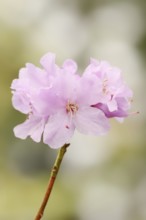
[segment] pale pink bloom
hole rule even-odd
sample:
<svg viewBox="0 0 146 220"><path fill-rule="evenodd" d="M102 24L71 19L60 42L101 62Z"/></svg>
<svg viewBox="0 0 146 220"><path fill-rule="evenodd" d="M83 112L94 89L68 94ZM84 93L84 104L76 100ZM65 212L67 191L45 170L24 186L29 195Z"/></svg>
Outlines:
<svg viewBox="0 0 146 220"><path fill-rule="evenodd" d="M128 116L128 112L131 105L132 95L133 97L132 91L131 91L123 80L121 76L121 70L115 67L112 67L108 62L104 61L100 61L100 62L94 59L91 59L90 64L86 69L83 75L84 77L89 78L93 78L94 83L98 86L98 102L93 106L100 109L105 113L106 117L116 117L123 118L127 116Z"/></svg>
<svg viewBox="0 0 146 220"><path fill-rule="evenodd" d="M80 132L84 134L101 135L105 134L109 129L109 123L107 119L102 111L91 106L96 102L94 92L90 86L87 81L77 75L72 75L68 74L56 79L57 82L55 82L57 85L54 84L54 88L52 88L57 95L58 105L57 107L49 118L44 131L44 142L54 147L59 147L66 142L68 143L74 132L75 128ZM49 99L49 90L47 95L46 93L46 99L50 100ZM46 108L46 101L45 104L45 110Z"/></svg>
<svg viewBox="0 0 146 220"><path fill-rule="evenodd" d="M120 70L112 67L107 63L103 61L102 62L98 62L92 59L90 64L86 69L83 76L77 75L77 65L73 60L68 59L63 63L62 67L57 66L55 62L55 55L51 53L48 53L41 58L40 62L43 68L36 67L32 64L27 64L26 67L21 69L19 74L19 78L13 81L11 87L13 91L12 103L15 108L21 112L28 115L28 116L25 122L15 127L14 132L17 137L24 139L29 136L35 141L39 142L43 134L43 142L54 148L59 148L64 144L69 142L74 133L75 129L84 134L95 135L101 135L106 134L109 129L109 118L114 117L125 118L128 114L128 110L130 106L129 100L132 96L131 90L126 85L121 78L120 74Z"/></svg>
<svg viewBox="0 0 146 220"><path fill-rule="evenodd" d="M19 125L14 128L14 132L17 137L24 139L28 136L30 136L34 141L38 142L42 139L41 138L47 118L42 115L39 114L40 110L41 109L36 107L38 106L34 106L34 101L37 96L43 88L49 89L52 85L52 79L53 81L51 74L56 74L57 70L57 68L55 64L55 55L50 53L48 55L48 62L49 64L50 65L46 66L46 71L45 69L41 69L29 63L24 68L20 69L19 74L19 78L14 80L13 81L11 87L13 95L12 98L12 103L15 109L16 109L25 114L29 114L25 122ZM44 63L46 58L45 59L45 55L41 60L42 63Z"/></svg>
<svg viewBox="0 0 146 220"><path fill-rule="evenodd" d="M73 134L75 129L84 134L103 135L109 130L109 123L107 118L101 110L93 107L93 106L97 101L97 91L96 87L91 84L88 79L83 78L76 74L77 66L73 60L66 60L60 69L55 63L54 54L47 54L41 59L41 63L44 69L40 69L30 64L20 71L19 79L13 81L12 85L13 93L13 106L18 110L28 115L28 119L23 123L14 128L14 132L17 137L24 139L29 135L34 141L39 142L43 132L43 142L54 148L59 148L65 143L69 142Z"/></svg>

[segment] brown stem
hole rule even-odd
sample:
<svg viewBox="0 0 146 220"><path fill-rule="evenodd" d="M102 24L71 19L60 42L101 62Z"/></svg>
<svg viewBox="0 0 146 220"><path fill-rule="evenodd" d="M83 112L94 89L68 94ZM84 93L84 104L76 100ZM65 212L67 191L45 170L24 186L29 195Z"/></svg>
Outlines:
<svg viewBox="0 0 146 220"><path fill-rule="evenodd" d="M35 218L35 220L40 220L42 217L46 206L52 190L53 188L54 183L57 176L57 174L59 170L63 157L67 149L67 147L71 144L64 144L60 149L57 156L56 160L52 169L50 177L48 186L43 200L39 210Z"/></svg>

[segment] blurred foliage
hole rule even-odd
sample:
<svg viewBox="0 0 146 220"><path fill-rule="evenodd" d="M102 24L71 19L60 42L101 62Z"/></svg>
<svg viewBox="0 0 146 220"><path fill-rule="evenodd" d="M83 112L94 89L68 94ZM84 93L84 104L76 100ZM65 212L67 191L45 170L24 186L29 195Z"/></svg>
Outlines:
<svg viewBox="0 0 146 220"><path fill-rule="evenodd" d="M39 64L39 57L50 49L59 54L59 61L64 59L63 50L69 51L69 54L73 53L74 58L81 64L85 63L86 58L92 56L92 52L91 48L96 50L99 38L99 26L90 28L94 22L92 14L97 8L99 11L101 6L105 7L111 4L124 3L134 4L140 10L143 22L145 23L146 15L146 0L125 1L119 0L95 0L91 1L85 0L65 1L42 1L45 7L36 13L34 5L29 2L27 9L25 1L21 0L22 6L15 0L13 6L7 1L10 6L10 17L6 20L0 15L0 113L0 169L1 173L0 188L0 220L7 220L11 219L20 220L33 219L39 206L45 190L51 168L56 156L57 152L53 150L41 143L37 144L29 139L22 141L15 138L13 132L13 127L24 120L25 116L14 110L11 104L11 94L10 87L12 80L18 76L19 69L28 61ZM126 189L135 196L135 200L131 202L135 207L130 213L128 220L145 220L146 214L143 207L146 202L146 198L140 197L140 206L136 200L139 196L135 194L143 182L145 187L146 173L146 138L145 134L146 128L146 123L145 108L143 98L137 95L139 99L141 113L137 120L133 118L128 121L126 125L118 125L124 128L117 128L117 125L112 124L114 128L102 144L110 148L111 153L107 158L95 166L90 166L86 169L73 169L70 163L65 163L55 185L55 188L45 212L44 220L84 220L78 206L82 192L86 193L86 188L84 191L84 185L89 184L94 181L98 186L99 181ZM60 39L60 33L54 32L57 36L51 37L47 32L41 32L46 23L50 21L51 16L53 16L51 30L56 30L56 17L60 10L67 14L71 13L72 19L76 21L73 26L78 25L77 14L81 23L77 31L83 30L81 39L78 44L78 33L74 31L72 40L67 42L66 37L63 45ZM146 29L144 25L142 34L132 48L126 58L120 54L116 54L120 60L124 60L131 55L140 57L137 61L138 65L144 64L142 69L145 68L146 49ZM145 90L145 71L139 70L137 77L142 84L135 84L135 94L144 94ZM20 24L11 23L15 14L20 16L24 6L30 20L25 17L23 21L27 20L28 23ZM111 36L104 36L107 42L101 41L103 47L108 49L108 43L111 44ZM121 44L122 40L116 38L116 33L113 33L115 44L119 41ZM2 2L1 12L5 12L8 8L3 6L4 2ZM85 43L80 47L83 35L88 39L84 39ZM123 46L131 49L128 40ZM62 48L70 41L70 48ZM35 15L32 20L30 15L34 12ZM58 38L57 47L53 46ZM82 152L81 160L84 159L84 152ZM60 30L65 31L65 28L61 26ZM133 80L132 72L129 81ZM68 24L65 16L64 24ZM100 143L97 138L97 148ZM79 50L74 52L75 46ZM48 40L44 43L42 39ZM106 197L101 199L106 201ZM65 166L70 170L68 172ZM92 207L91 203L88 208ZM134 59L133 65L136 63ZM103 154L107 154L106 150ZM98 206L98 198L96 202ZM104 212L106 214L106 206ZM87 21L87 26L84 25ZM123 220L128 219L123 217ZM111 219L109 215L108 220Z"/></svg>

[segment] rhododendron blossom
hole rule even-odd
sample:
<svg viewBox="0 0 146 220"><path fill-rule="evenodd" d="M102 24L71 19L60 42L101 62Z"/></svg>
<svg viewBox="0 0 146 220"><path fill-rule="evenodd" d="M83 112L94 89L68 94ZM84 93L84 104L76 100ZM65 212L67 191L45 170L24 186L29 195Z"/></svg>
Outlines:
<svg viewBox="0 0 146 220"><path fill-rule="evenodd" d="M99 92L98 90L99 99L97 104L93 106L96 107L102 110L108 118L112 117L123 118L127 116L128 116L128 111L130 107L130 101L132 98L132 91L128 88L126 84L122 79L121 74L121 70L115 67L112 67L108 62L104 61L99 62L93 59L92 58L90 64L87 68L84 73L84 76L90 78L90 79L94 77L91 76L94 76L95 83L97 84L96 79L97 78L98 82L98 86Z"/></svg>
<svg viewBox="0 0 146 220"><path fill-rule="evenodd" d="M121 78L121 71L117 68L113 67L108 63L104 61L99 62L92 58L89 65L81 76L77 72L77 64L71 59L66 60L61 67L57 66L55 62L55 54L49 53L42 57L40 61L42 68L35 67L33 64L26 64L26 67L21 69L19 73L19 78L14 80L13 81L11 86L13 95L12 102L15 109L27 115L27 118L25 122L15 127L14 130L15 136L24 139L29 136L38 143L43 135L43 142L54 148L60 148L64 143L69 143L75 129L84 134L97 135L102 135L107 133L110 127L109 124L109 118L114 117L118 119L122 119L128 116L129 112L130 104L132 97L132 92Z"/></svg>

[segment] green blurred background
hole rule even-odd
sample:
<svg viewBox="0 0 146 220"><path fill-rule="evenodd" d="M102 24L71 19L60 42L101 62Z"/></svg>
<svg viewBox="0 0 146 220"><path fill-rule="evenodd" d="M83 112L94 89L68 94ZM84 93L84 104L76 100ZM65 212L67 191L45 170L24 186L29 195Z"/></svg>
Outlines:
<svg viewBox="0 0 146 220"><path fill-rule="evenodd" d="M146 100L145 96L146 82L146 0L140 0L79 0L0 0L0 172L0 220L33 220L38 209L46 188L51 168L58 152L41 143L37 144L29 139L24 141L14 138L13 127L23 121L26 117L13 109L11 103L11 93L10 89L11 81L18 76L19 69L24 66L27 61L39 65L40 56L49 51L57 54L57 62L60 65L66 57L76 59L81 72L89 62L90 57L107 60L112 64L121 68L125 80L134 92L134 101L132 105L132 111L140 111L139 115L130 116L122 125L111 119L111 130L106 137L87 137L76 133L65 157L56 183L45 213L43 220L146 220L146 113Z"/></svg>

